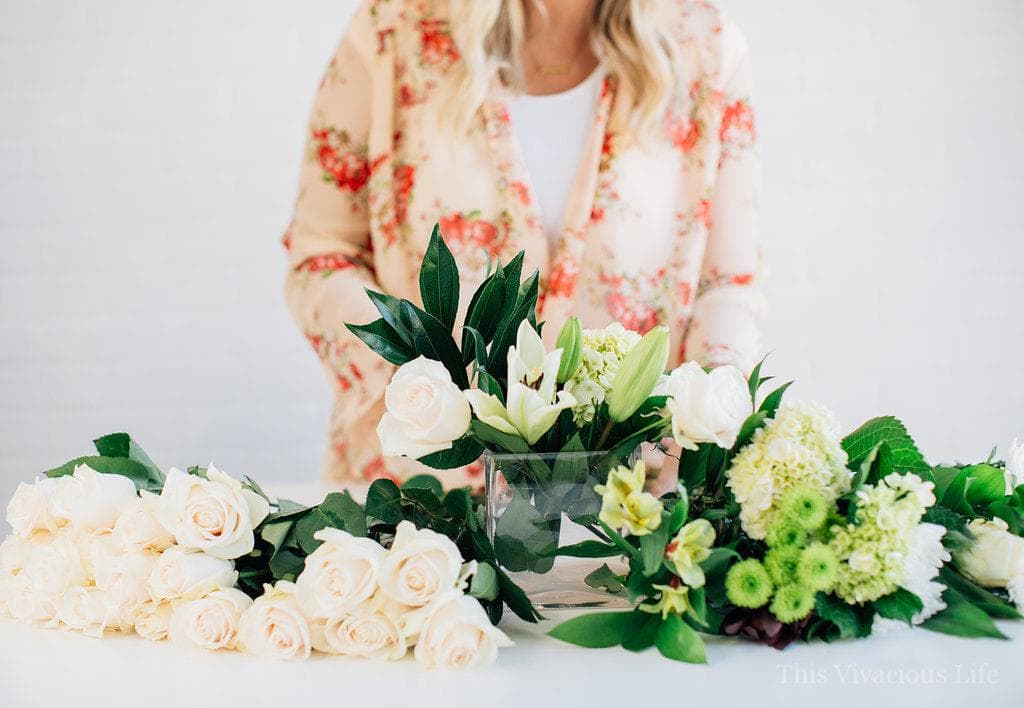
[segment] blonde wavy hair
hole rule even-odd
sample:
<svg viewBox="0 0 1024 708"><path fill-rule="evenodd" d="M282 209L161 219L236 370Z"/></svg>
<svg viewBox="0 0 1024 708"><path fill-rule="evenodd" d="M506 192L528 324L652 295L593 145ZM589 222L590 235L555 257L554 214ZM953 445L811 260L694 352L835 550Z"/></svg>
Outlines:
<svg viewBox="0 0 1024 708"><path fill-rule="evenodd" d="M629 92L633 99L626 125L619 127L642 134L657 124L665 104L681 74L678 48L654 18L654 0L596 0L591 22L590 34L594 52L608 70ZM514 92L523 91L522 63L519 54L525 32L525 2L532 2L543 15L545 0L472 0L463 4L457 19L452 22L451 32L462 58L453 68L451 81L447 83L448 100L440 102L445 108L441 122L459 135L468 130L476 112L483 102L496 75L503 86Z"/></svg>

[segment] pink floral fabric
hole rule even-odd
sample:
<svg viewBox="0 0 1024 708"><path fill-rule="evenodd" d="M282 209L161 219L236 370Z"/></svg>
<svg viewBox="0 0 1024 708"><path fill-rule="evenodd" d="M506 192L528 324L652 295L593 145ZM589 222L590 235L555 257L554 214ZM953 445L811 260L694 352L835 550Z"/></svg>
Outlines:
<svg viewBox="0 0 1024 708"><path fill-rule="evenodd" d="M290 263L285 292L290 308L328 374L336 395L325 474L329 479L403 477L419 469L415 462L381 458L375 428L383 409L382 392L393 370L344 329L344 322L368 322L377 316L363 288L370 288L418 301L417 272L433 224L437 222L461 269L463 312L490 259L506 260L525 249L528 271L537 268L541 276L540 318L547 338L553 338L566 318L576 313L587 327L601 327L615 319L640 332L665 323L673 332L673 364L692 359L709 366L733 362L748 371L759 352L759 259L757 209L759 186L748 50L742 34L706 1L690 0L656 3L681 49L688 74L665 112L662 130L638 142L624 128L630 98L612 75L606 78L588 130L588 147L577 174L557 247L550 254L501 86L494 85L469 136L454 140L436 125L438 90L460 56L451 34L448 1L373 0L360 7L326 72L315 100L294 218L283 239ZM450 479L479 483L479 464Z"/></svg>

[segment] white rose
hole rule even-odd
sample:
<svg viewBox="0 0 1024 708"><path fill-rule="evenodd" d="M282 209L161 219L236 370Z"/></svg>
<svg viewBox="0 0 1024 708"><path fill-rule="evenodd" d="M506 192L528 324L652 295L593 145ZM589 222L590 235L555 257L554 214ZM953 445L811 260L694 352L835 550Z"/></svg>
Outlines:
<svg viewBox="0 0 1024 708"><path fill-rule="evenodd" d="M14 535L8 535L0 545L0 569L4 574L15 575L21 572L29 563L31 556L33 544L31 540Z"/></svg>
<svg viewBox="0 0 1024 708"><path fill-rule="evenodd" d="M208 650L233 649L236 641L240 617L247 608L252 605L252 600L244 593L234 588L221 588L200 599L183 602L174 607L168 630L168 636L171 641L180 644L199 647Z"/></svg>
<svg viewBox="0 0 1024 708"><path fill-rule="evenodd" d="M372 596L377 589L380 567L385 551L377 542L366 538L357 538L342 530L326 528L315 533L313 537L324 542L305 561L305 567L296 580L296 597L305 614L310 617L338 616L351 610Z"/></svg>
<svg viewBox="0 0 1024 708"><path fill-rule="evenodd" d="M0 587L3 594L0 603L11 617L20 622L48 627L56 627L59 623L58 616L62 601L63 593L45 592L37 589L26 572L15 576L7 576Z"/></svg>
<svg viewBox="0 0 1024 708"><path fill-rule="evenodd" d="M381 565L380 588L391 600L404 605L415 607L424 606L458 584L463 560L457 547L449 538L428 529L417 529L410 521L402 521L397 528L393 543Z"/></svg>
<svg viewBox="0 0 1024 708"><path fill-rule="evenodd" d="M114 526L112 534L119 549L126 552L133 552L149 550L161 552L175 543L174 536L161 524L158 513L160 496L143 490L138 499L123 511Z"/></svg>
<svg viewBox="0 0 1024 708"><path fill-rule="evenodd" d="M313 647L323 652L383 660L395 660L405 656L407 649L407 642L400 625L400 615L388 611L386 602L370 600L356 608L350 613L326 618L311 625L311 634Z"/></svg>
<svg viewBox="0 0 1024 708"><path fill-rule="evenodd" d="M87 584L91 579L83 563L82 557L74 538L67 535L59 535L45 542L33 544L29 561L22 574L28 577L31 581L34 591L43 595L62 596L65 590L70 586Z"/></svg>
<svg viewBox="0 0 1024 708"><path fill-rule="evenodd" d="M109 614L105 605L102 591L93 586L75 586L69 588L64 592L58 613L58 620L70 628L81 631L88 636L101 637L109 622Z"/></svg>
<svg viewBox="0 0 1024 708"><path fill-rule="evenodd" d="M109 622L124 631L133 628L138 609L150 599L149 586L149 579L157 562L157 556L147 552L138 552L106 556L95 561L95 586L102 591L104 604L109 614Z"/></svg>
<svg viewBox="0 0 1024 708"><path fill-rule="evenodd" d="M263 657L290 660L302 660L309 657L311 650L310 628L295 598L294 585L285 581L279 581L275 586L265 585L264 594L255 600L251 606L242 613L239 623L237 646L241 651Z"/></svg>
<svg viewBox="0 0 1024 708"><path fill-rule="evenodd" d="M1024 576L1024 539L1009 532L1006 522L998 518L991 520L973 519L968 526L975 538L972 544L964 551L955 552L954 556L957 566L978 584L988 587L1007 587L1014 579Z"/></svg>
<svg viewBox="0 0 1024 708"><path fill-rule="evenodd" d="M414 653L416 660L427 668L469 668L488 665L496 659L498 647L512 646L511 640L500 630L492 625L479 602L456 591L452 591L436 603L421 629Z"/></svg>
<svg viewBox="0 0 1024 708"><path fill-rule="evenodd" d="M86 533L70 536L78 551L82 566L89 581L95 581L95 569L96 563L109 556L118 555L121 551L115 544L110 532L99 532L95 533Z"/></svg>
<svg viewBox="0 0 1024 708"><path fill-rule="evenodd" d="M173 469L168 473L159 501L158 510L160 521L182 546L202 550L218 558L233 559L251 552L254 547L254 530L269 514L269 505L266 499L246 488L238 481L223 473L211 464L207 472L207 479Z"/></svg>
<svg viewBox="0 0 1024 708"><path fill-rule="evenodd" d="M734 445L742 424L752 414L752 404L747 381L737 367L723 366L707 373L696 363L688 362L670 373L666 389L668 396L667 407L672 419L673 434L677 443L685 449L697 449L698 443L712 443L727 450Z"/></svg>
<svg viewBox="0 0 1024 708"><path fill-rule="evenodd" d="M386 411L378 424L377 431L385 455L419 458L432 453L449 449L454 441L460 438L468 431L471 418L470 406L463 392L453 383L450 373L441 363L422 356L399 367L385 390Z"/></svg>
<svg viewBox="0 0 1024 708"><path fill-rule="evenodd" d="M136 614L134 628L137 634L148 640L155 641L163 640L167 637L173 610L173 604L169 601L158 601L150 600L140 606Z"/></svg>
<svg viewBox="0 0 1024 708"><path fill-rule="evenodd" d="M149 588L152 598L156 600L195 599L221 587L234 587L237 577L232 561L221 559L203 552L174 546L161 553L149 577Z"/></svg>
<svg viewBox="0 0 1024 708"><path fill-rule="evenodd" d="M20 483L8 504L6 511L6 518L15 535L28 539L35 531L43 530L54 532L61 526L61 520L54 516L51 502L54 492L64 478L40 478L32 484Z"/></svg>
<svg viewBox="0 0 1024 708"><path fill-rule="evenodd" d="M54 489L51 499L51 508L54 516L67 519L70 526L78 532L85 533L111 531L122 510L128 507L137 497L135 484L129 478L115 474L100 473L85 465L78 465L71 476L67 477Z"/></svg>

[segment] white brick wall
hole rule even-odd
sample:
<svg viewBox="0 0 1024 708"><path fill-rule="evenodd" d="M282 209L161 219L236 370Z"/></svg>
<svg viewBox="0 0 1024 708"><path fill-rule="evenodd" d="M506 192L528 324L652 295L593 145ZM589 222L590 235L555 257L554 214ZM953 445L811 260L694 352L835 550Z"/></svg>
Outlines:
<svg viewBox="0 0 1024 708"><path fill-rule="evenodd" d="M0 401L0 492L5 498L18 480L87 450L89 438L117 429L130 429L164 465L215 460L229 470L270 479L313 479L318 468L328 399L319 368L285 312L280 293L283 262L277 239L289 216L307 108L318 76L352 9L352 1L185 0L169 3L0 0ZM721 1L749 36L755 56L765 165L764 220L773 372L800 379L797 394L827 401L849 425L879 411L901 414L933 460L977 456L1024 429L1024 280L1024 138L1018 122L1024 108L1024 2L1016 0Z"/></svg>

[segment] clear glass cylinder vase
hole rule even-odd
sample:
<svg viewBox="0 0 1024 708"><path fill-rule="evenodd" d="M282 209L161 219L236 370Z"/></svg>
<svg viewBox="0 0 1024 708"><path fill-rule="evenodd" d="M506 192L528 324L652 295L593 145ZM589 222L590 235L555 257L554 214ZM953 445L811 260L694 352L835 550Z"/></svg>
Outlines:
<svg viewBox="0 0 1024 708"><path fill-rule="evenodd" d="M607 481L608 471L621 464L631 465L636 460L637 451L624 456L603 452L581 452L498 454L485 451L486 530L494 546L499 564L526 593L536 608L543 610L582 608L628 608L630 604L611 576L625 574L626 566L621 557L582 558L559 555L555 551L587 540L606 540L597 520L602 500L594 487Z"/></svg>

